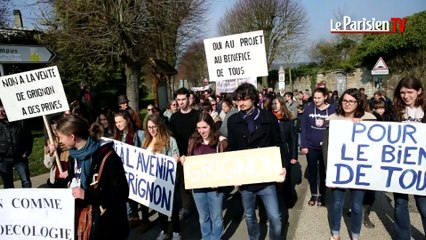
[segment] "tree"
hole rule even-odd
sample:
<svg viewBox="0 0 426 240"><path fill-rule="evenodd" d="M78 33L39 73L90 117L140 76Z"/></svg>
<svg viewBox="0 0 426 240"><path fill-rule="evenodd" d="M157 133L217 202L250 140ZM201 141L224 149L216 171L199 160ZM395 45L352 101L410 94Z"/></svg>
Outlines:
<svg viewBox="0 0 426 240"><path fill-rule="evenodd" d="M307 31L308 23L304 9L296 0L238 0L231 9L226 12L224 17L220 21L218 25L218 32L222 35L234 34L258 30L264 30L267 64L269 69L278 54L279 46L287 42L291 42L296 40L301 41ZM262 78L262 84L266 85L266 78Z"/></svg>
<svg viewBox="0 0 426 240"><path fill-rule="evenodd" d="M101 0L81 1L56 0L52 2L54 13L53 17L46 18L45 26L47 26L50 37L50 42L55 50L62 53L62 57L67 59L64 63L67 69L79 72L90 70L98 70L97 75L108 77L108 73L123 69L126 80L126 93L134 109L138 109L139 89L139 82L143 73L142 66L147 63L149 58L161 59L173 66L175 65L180 46L196 32L194 28L203 12L202 7L207 0L192 0L188 1L172 0L123 0L105 1Z"/></svg>
<svg viewBox="0 0 426 240"><path fill-rule="evenodd" d="M0 28L3 28L7 26L9 22L10 6L10 0L0 0Z"/></svg>
<svg viewBox="0 0 426 240"><path fill-rule="evenodd" d="M200 86L204 77L208 75L207 65L204 46L203 41L197 41L192 43L184 53L179 64L178 73L179 71L178 78L181 79L186 79L193 86Z"/></svg>

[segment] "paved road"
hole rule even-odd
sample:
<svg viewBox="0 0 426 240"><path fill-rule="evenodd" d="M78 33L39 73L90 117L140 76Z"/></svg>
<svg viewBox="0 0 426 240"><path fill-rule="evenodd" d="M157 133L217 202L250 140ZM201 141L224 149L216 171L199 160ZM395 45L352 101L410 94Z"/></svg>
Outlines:
<svg viewBox="0 0 426 240"><path fill-rule="evenodd" d="M299 199L295 207L290 210L289 228L287 234L287 239L292 240L308 240L329 239L328 211L326 207L311 207L306 204L310 197L307 180L303 179L303 183L297 186L297 191ZM361 233L362 239L392 239L393 215L393 201L392 194L379 192L376 196L376 201L372 208L371 218L376 227L373 229L362 228ZM224 213L225 231L223 239L237 240L248 239L246 225L244 221L243 216L241 201L238 194L230 194L224 204ZM182 221L181 225L182 229L182 239L187 240L193 240L200 239L198 220L196 214L192 214L190 217ZM157 216L153 211L150 219L155 222L149 230L142 233L139 228L132 229L129 240L139 240L141 239L154 240L160 231L159 225L156 221ZM420 216L415 207L414 199L410 199L410 205L412 232L413 234L412 239L419 240L426 239L423 233ZM44 187L48 174L31 178L35 187ZM348 230L349 220L346 216L342 220L342 239L350 239ZM269 239L267 233L267 224L262 227L262 239ZM300 160L303 170L306 165L306 157L301 155ZM15 184L20 187L20 182Z"/></svg>

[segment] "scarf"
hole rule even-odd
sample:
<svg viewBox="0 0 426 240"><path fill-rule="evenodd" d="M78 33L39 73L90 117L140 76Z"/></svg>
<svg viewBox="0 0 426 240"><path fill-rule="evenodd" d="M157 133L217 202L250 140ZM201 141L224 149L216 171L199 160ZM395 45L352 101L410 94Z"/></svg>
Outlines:
<svg viewBox="0 0 426 240"><path fill-rule="evenodd" d="M258 119L260 114L260 110L258 108L254 108L254 110L248 113L244 112L242 112L243 116L242 116L245 121L246 121L248 125L248 129L251 135L256 129L256 122Z"/></svg>
<svg viewBox="0 0 426 240"><path fill-rule="evenodd" d="M83 189L87 189L89 185L88 180L89 182L91 167L91 162L92 154L99 148L100 144L100 142L92 139L90 136L87 140L86 145L81 149L79 149L73 148L69 150L70 155L75 159L81 160L82 161L81 172L81 184Z"/></svg>

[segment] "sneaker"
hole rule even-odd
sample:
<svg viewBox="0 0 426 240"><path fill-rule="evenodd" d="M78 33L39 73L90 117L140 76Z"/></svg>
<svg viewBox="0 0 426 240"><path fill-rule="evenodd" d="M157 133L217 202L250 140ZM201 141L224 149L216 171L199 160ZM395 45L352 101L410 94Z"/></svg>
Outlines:
<svg viewBox="0 0 426 240"><path fill-rule="evenodd" d="M180 233L173 232L173 234L171 240L181 240L181 236Z"/></svg>
<svg viewBox="0 0 426 240"><path fill-rule="evenodd" d="M169 238L169 235L163 231L162 230L156 239L157 240L165 240Z"/></svg>

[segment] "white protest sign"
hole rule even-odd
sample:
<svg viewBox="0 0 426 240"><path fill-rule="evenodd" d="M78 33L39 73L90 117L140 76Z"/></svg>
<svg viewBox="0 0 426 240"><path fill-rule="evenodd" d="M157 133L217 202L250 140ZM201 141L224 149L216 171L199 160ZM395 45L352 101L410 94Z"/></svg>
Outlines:
<svg viewBox="0 0 426 240"><path fill-rule="evenodd" d="M236 88L240 85L244 83L249 83L257 87L257 77L247 77L245 78L241 78L226 80L217 81L216 84L216 92L223 93L230 93L234 92Z"/></svg>
<svg viewBox="0 0 426 240"><path fill-rule="evenodd" d="M114 140L113 139L115 152L121 157L129 186L129 198L139 203L151 208L168 216L171 216L173 201L175 181L177 168L177 164L174 158L160 154L154 154L150 151Z"/></svg>
<svg viewBox="0 0 426 240"><path fill-rule="evenodd" d="M426 184L425 180L426 174L426 125L417 123L399 123L368 121L363 121L355 124L351 121L339 120L331 120L330 124L327 171L326 185L330 187L336 187L366 189L420 195L426 195Z"/></svg>
<svg viewBox="0 0 426 240"><path fill-rule="evenodd" d="M72 196L71 189L46 189L40 188L36 189L25 188L21 189L0 189L0 239L5 240L16 240L59 239L70 240L74 239L74 227L75 201Z"/></svg>
<svg viewBox="0 0 426 240"><path fill-rule="evenodd" d="M268 71L263 30L244 33L219 37L215 38L205 39L204 44L205 49L210 81L216 81L248 77L268 76Z"/></svg>
<svg viewBox="0 0 426 240"><path fill-rule="evenodd" d="M8 117L9 121L13 121L51 114L69 110L68 102L66 97L57 66L44 68L0 77L0 95Z"/></svg>
<svg viewBox="0 0 426 240"><path fill-rule="evenodd" d="M268 182L275 182L280 180L280 174L282 170L281 156L279 147L268 147L266 148L260 148L211 154L191 156L187 156L184 165L184 176L186 189L240 185L246 184Z"/></svg>

